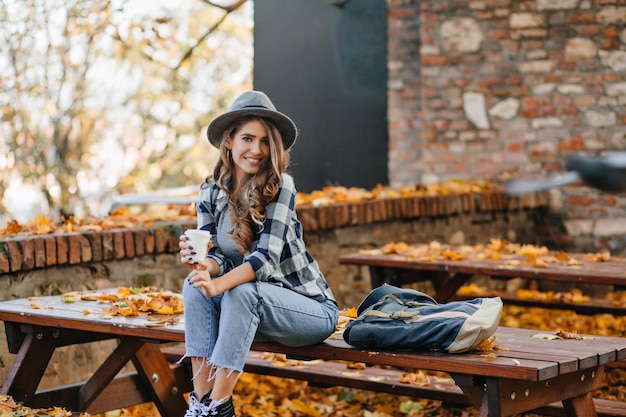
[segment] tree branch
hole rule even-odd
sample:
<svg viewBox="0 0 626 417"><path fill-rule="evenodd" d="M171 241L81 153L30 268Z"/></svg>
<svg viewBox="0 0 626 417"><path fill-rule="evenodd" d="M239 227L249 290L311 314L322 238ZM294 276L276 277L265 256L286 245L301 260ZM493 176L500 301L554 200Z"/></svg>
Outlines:
<svg viewBox="0 0 626 417"><path fill-rule="evenodd" d="M232 4L228 6L222 6L213 2L209 0L202 0L203 2L208 4L208 5L216 7L221 9L229 13L235 10L245 3L248 0L238 0L236 1Z"/></svg>
<svg viewBox="0 0 626 417"><path fill-rule="evenodd" d="M215 7L217 7L227 12L205 33L205 34L198 39L195 45L190 47L182 57L179 62L174 69L176 71L180 68L185 61L190 58L194 51L196 47L200 45L209 35L219 28L219 27L229 14L237 9L244 4L248 0L237 0L232 4L228 6L221 6L216 4L209 0L202 0L203 2Z"/></svg>

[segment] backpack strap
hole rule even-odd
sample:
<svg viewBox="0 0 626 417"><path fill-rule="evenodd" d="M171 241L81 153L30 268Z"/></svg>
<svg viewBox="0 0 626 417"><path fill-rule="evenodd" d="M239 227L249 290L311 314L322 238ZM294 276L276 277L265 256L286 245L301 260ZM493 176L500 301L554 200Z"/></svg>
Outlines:
<svg viewBox="0 0 626 417"><path fill-rule="evenodd" d="M418 315L419 317L419 311L395 311L390 313L386 313L376 310L369 310L362 313L362 316L372 316L382 318L386 318L402 320L408 323L412 322Z"/></svg>
<svg viewBox="0 0 626 417"><path fill-rule="evenodd" d="M393 300L399 304L408 307L414 307L431 306L437 303L433 300L429 303L414 301L406 301L406 302L402 300L394 294L388 294L382 297L383 298L388 298Z"/></svg>
<svg viewBox="0 0 626 417"><path fill-rule="evenodd" d="M418 310L409 311L405 310L395 311L388 313L373 309L369 309L361 314L363 316L372 316L382 318L388 318L402 320L409 323L415 320L420 314ZM410 307L430 306L433 303L422 303L414 301L409 301L405 302L392 293L382 296L381 300L386 298L390 299L403 306Z"/></svg>

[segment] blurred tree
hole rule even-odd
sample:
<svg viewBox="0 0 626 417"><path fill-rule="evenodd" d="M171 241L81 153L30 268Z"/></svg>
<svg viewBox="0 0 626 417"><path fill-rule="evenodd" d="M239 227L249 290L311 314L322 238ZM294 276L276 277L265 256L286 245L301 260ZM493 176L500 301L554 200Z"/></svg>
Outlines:
<svg viewBox="0 0 626 417"><path fill-rule="evenodd" d="M175 2L159 0L5 0L0 3L0 101L2 108L0 123L0 194L14 181L35 185L43 193L51 215L93 211L111 192L127 192L197 183L210 171L215 157L201 132L214 113L224 109L236 93L251 86L252 60L252 30L251 5L244 0L183 0Z"/></svg>

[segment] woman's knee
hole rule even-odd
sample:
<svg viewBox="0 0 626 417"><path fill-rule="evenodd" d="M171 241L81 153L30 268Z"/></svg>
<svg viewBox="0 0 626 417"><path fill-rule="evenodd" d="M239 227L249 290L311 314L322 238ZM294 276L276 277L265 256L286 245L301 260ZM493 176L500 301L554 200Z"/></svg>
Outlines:
<svg viewBox="0 0 626 417"><path fill-rule="evenodd" d="M194 305L197 303L206 303L206 297L198 290L189 284L189 282L185 279L182 290L183 298L185 305L188 306Z"/></svg>
<svg viewBox="0 0 626 417"><path fill-rule="evenodd" d="M224 302L242 304L240 305L254 306L258 304L259 298L257 287L255 282L249 282L237 286L224 293Z"/></svg>

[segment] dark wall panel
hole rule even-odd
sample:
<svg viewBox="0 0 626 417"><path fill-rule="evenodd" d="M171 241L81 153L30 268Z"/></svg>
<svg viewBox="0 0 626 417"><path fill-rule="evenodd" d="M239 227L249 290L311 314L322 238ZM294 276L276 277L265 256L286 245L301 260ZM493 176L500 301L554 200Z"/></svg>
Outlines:
<svg viewBox="0 0 626 417"><path fill-rule="evenodd" d="M387 95L386 0L350 0L342 7L333 6L329 0L255 0L254 61L254 88L267 92L278 108L292 117L300 129L300 136L293 149L291 170L301 191L310 191L331 184L371 188L377 184L387 184Z"/></svg>

